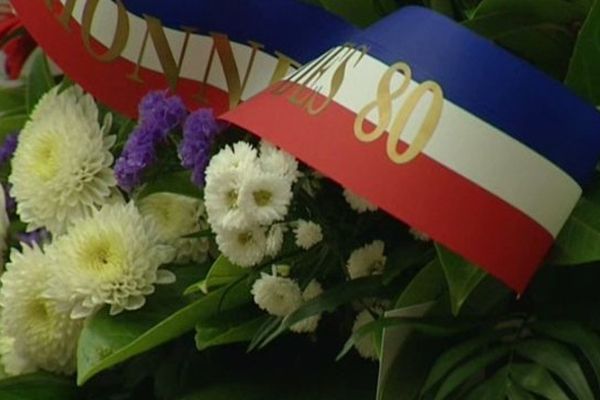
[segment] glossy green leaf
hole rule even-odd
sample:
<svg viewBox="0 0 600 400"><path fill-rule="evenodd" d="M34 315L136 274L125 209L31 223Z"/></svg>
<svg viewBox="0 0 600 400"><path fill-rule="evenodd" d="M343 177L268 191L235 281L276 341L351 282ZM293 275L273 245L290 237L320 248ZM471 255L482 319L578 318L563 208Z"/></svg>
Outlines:
<svg viewBox="0 0 600 400"><path fill-rule="evenodd" d="M458 255L436 244L439 259L443 269L448 285L452 311L454 315L458 315L463 305L469 296L473 291L481 282L486 276L486 272L474 265L468 262Z"/></svg>
<svg viewBox="0 0 600 400"><path fill-rule="evenodd" d="M504 333L500 331L490 333L472 338L449 349L440 355L433 365L425 383L423 387L423 393L430 390L461 363L467 358L471 356L485 347L491 342L500 337Z"/></svg>
<svg viewBox="0 0 600 400"><path fill-rule="evenodd" d="M469 393L465 400L480 400L484 399L489 400L504 400L507 395L507 391L510 384L508 380L509 371L509 367L504 367L497 372L493 377L486 379Z"/></svg>
<svg viewBox="0 0 600 400"><path fill-rule="evenodd" d="M511 366L511 379L517 384L530 392L543 397L548 400L569 400L569 397L565 394L563 390L556 382L552 375L543 367L539 365L531 363L513 363Z"/></svg>
<svg viewBox="0 0 600 400"><path fill-rule="evenodd" d="M243 342L249 342L264 322L267 317L263 316L253 317L249 319L246 314L252 315L252 312L243 307L241 310L233 310L236 312L222 313L214 318L200 321L196 325L196 331L195 340L197 349L201 351L208 348L227 344Z"/></svg>
<svg viewBox="0 0 600 400"><path fill-rule="evenodd" d="M565 321L557 321L553 322L539 322L532 325L533 330L555 339L577 347L585 356L588 360L596 375L597 382L600 384L600 336L591 330L584 328L580 323Z"/></svg>
<svg viewBox="0 0 600 400"><path fill-rule="evenodd" d="M513 382L509 380L509 383L506 388L506 392L508 400L536 400L535 396Z"/></svg>
<svg viewBox="0 0 600 400"><path fill-rule="evenodd" d="M447 288L446 279L439 260L435 259L421 269L404 290L396 302L395 308L401 308L424 303L434 300L440 297Z"/></svg>
<svg viewBox="0 0 600 400"><path fill-rule="evenodd" d="M185 292L187 294L199 291L203 291L208 292L214 289L232 282L247 274L248 270L234 264L221 254L211 267L206 277L203 281L194 284L187 288Z"/></svg>
<svg viewBox="0 0 600 400"><path fill-rule="evenodd" d="M474 375L482 371L488 366L494 362L507 355L509 351L509 347L498 347L480 354L470 359L454 369L442 383L434 398L436 400L444 400L470 378Z"/></svg>
<svg viewBox="0 0 600 400"><path fill-rule="evenodd" d="M593 400L594 396L578 361L568 348L556 342L547 340L528 340L517 345L516 350L518 354L539 364L558 376L576 395L579 400Z"/></svg>
<svg viewBox="0 0 600 400"><path fill-rule="evenodd" d="M573 212L560 232L550 255L550 262L559 265L573 265L587 263L600 260L600 206L582 196Z"/></svg>
<svg viewBox="0 0 600 400"><path fill-rule="evenodd" d="M4 141L4 139L8 134L13 133L22 129L28 119L28 116L24 114L20 114L18 115L0 116L0 140Z"/></svg>
<svg viewBox="0 0 600 400"><path fill-rule="evenodd" d="M125 312L116 316L109 316L107 311L98 313L84 328L78 344L78 383L82 384L99 372L192 330L198 320L210 317L220 312L240 306L250 301L249 289L243 280L217 290L190 303L183 295L183 290L201 274L198 266L176 269L178 280L175 284L158 287L156 294L150 296L147 303L141 310L133 312Z"/></svg>
<svg viewBox="0 0 600 400"><path fill-rule="evenodd" d="M73 400L78 398L76 387L71 379L43 373L34 374L19 376L0 380L0 399L5 400Z"/></svg>
<svg viewBox="0 0 600 400"><path fill-rule="evenodd" d="M27 77L26 102L28 111L31 113L39 100L44 94L55 86L54 79L49 68L48 61L44 53L39 50L34 56L31 70Z"/></svg>
<svg viewBox="0 0 600 400"><path fill-rule="evenodd" d="M0 114L4 114L6 111L21 108L25 110L26 103L25 94L25 86L19 86L15 87L0 88Z"/></svg>
<svg viewBox="0 0 600 400"><path fill-rule="evenodd" d="M191 173L187 170L178 172L163 174L159 177L146 184L136 195L137 198L142 198L156 192L170 192L193 197L202 198L202 192L191 180Z"/></svg>
<svg viewBox="0 0 600 400"><path fill-rule="evenodd" d="M570 63L565 82L568 86L584 98L595 105L600 105L600 75L598 72L598 65L600 65L600 36L598 33L600 30L600 2L596 1L591 10L580 31Z"/></svg>

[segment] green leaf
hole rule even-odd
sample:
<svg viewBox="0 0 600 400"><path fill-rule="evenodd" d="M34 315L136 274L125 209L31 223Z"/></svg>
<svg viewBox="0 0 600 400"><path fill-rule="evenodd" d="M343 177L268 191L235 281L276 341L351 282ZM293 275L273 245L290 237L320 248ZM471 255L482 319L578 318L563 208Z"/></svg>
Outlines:
<svg viewBox="0 0 600 400"><path fill-rule="evenodd" d="M464 360L483 348L493 341L501 336L505 332L499 331L494 331L481 336L477 336L458 345L444 352L435 362L422 389L423 393L432 389L437 384Z"/></svg>
<svg viewBox="0 0 600 400"><path fill-rule="evenodd" d="M155 179L147 184L136 194L136 198L140 199L156 192L169 192L198 198L202 198L202 192L191 180L191 173L188 171L182 171L166 174L162 174L159 178Z"/></svg>
<svg viewBox="0 0 600 400"><path fill-rule="evenodd" d="M41 97L48 91L54 87L55 83L50 70L47 59L44 53L39 50L33 57L32 69L28 75L27 79L26 102L28 111L31 113Z"/></svg>
<svg viewBox="0 0 600 400"><path fill-rule="evenodd" d="M243 308L240 310L232 310L232 312L219 314L214 318L201 321L196 324L196 331L195 340L197 349L201 351L211 347L219 346L227 344L243 342L249 342L253 337L256 332L262 325L267 317L265 316L260 316L249 319L247 317L248 314L252 315L252 311Z"/></svg>
<svg viewBox="0 0 600 400"><path fill-rule="evenodd" d="M24 375L0 380L0 399L5 400L69 400L78 398L76 388L71 380L53 375L42 373Z"/></svg>
<svg viewBox="0 0 600 400"><path fill-rule="evenodd" d="M445 275L437 258L421 269L404 290L396 302L395 308L401 308L424 303L437 299L447 288Z"/></svg>
<svg viewBox="0 0 600 400"><path fill-rule="evenodd" d="M327 10L337 15L358 26L365 27L375 22L383 17L387 13L397 8L393 0L354 0L350 1L330 0L320 0L321 6Z"/></svg>
<svg viewBox="0 0 600 400"><path fill-rule="evenodd" d="M536 400L536 397L525 390L510 380L509 383L506 387L506 389L508 400Z"/></svg>
<svg viewBox="0 0 600 400"><path fill-rule="evenodd" d="M533 330L555 339L575 346L583 353L590 363L596 375L597 382L600 383L600 336L592 331L575 322L563 321L556 321L554 322L538 322L532 325Z"/></svg>
<svg viewBox="0 0 600 400"><path fill-rule="evenodd" d="M435 244L441 264L448 284L452 311L454 315L458 315L460 310L471 293L481 282L486 276L486 272L474 265L468 262L458 255L447 250L440 245Z"/></svg>
<svg viewBox="0 0 600 400"><path fill-rule="evenodd" d="M28 120L28 116L24 114L19 115L0 116L0 140L3 141L6 136L11 133L21 130L27 121Z"/></svg>
<svg viewBox="0 0 600 400"><path fill-rule="evenodd" d="M511 366L511 379L517 384L532 393L534 393L549 400L569 400L569 398L548 371L543 367L539 365L531 363L513 363Z"/></svg>
<svg viewBox="0 0 600 400"><path fill-rule="evenodd" d="M475 374L480 372L494 362L508 354L509 348L504 346L502 347L498 347L475 356L453 370L443 382L438 390L434 399L439 400L445 399L447 397Z"/></svg>
<svg viewBox="0 0 600 400"><path fill-rule="evenodd" d="M577 204L573 212L558 235L550 256L550 262L559 265L576 265L600 260L600 206L584 197L582 197Z"/></svg>
<svg viewBox="0 0 600 400"><path fill-rule="evenodd" d="M0 88L0 114L5 113L10 110L21 108L25 110L26 101L25 98L25 86L18 86L16 87Z"/></svg>
<svg viewBox="0 0 600 400"><path fill-rule="evenodd" d="M600 105L600 75L598 72L598 65L600 65L600 36L598 33L600 29L600 2L596 1L591 10L580 31L570 63L565 81L566 85L572 89L581 96L595 105Z"/></svg>
<svg viewBox="0 0 600 400"><path fill-rule="evenodd" d="M430 0L430 2L429 7L437 12L452 18L453 16L454 18L454 10L453 1L451 0Z"/></svg>
<svg viewBox="0 0 600 400"><path fill-rule="evenodd" d="M175 269L178 279L176 283L159 287L154 295L150 296L145 306L139 311L122 313L116 316L109 316L107 311L99 313L86 324L78 343L78 384L83 384L97 373L192 330L198 320L208 318L220 312L234 308L249 302L251 298L245 281L241 280L213 292L190 303L182 295L183 290L202 273L198 266Z"/></svg>
<svg viewBox="0 0 600 400"><path fill-rule="evenodd" d="M545 340L528 340L517 345L516 350L518 354L533 361L549 370L562 379L565 383L576 395L579 400L593 400L594 397L580 365L574 355L570 352L568 348L556 342Z"/></svg>
<svg viewBox="0 0 600 400"><path fill-rule="evenodd" d="M211 290L230 283L240 278L240 277L248 274L248 270L234 264L224 256L220 255L210 269L205 279L192 285L185 290L185 295L199 291L210 292Z"/></svg>
<svg viewBox="0 0 600 400"><path fill-rule="evenodd" d="M485 380L474 389L471 392L466 398L466 400L478 400L482 399L497 400L502 400L506 398L509 383L508 379L509 369L508 367L504 367L497 372L492 378Z"/></svg>
<svg viewBox="0 0 600 400"><path fill-rule="evenodd" d="M568 66L568 61L575 43L576 35L572 28L573 24L584 19L587 13L588 5L581 1L569 2L562 0L483 0L470 20L464 22L465 26L505 47L515 54L526 59L544 71L558 79L562 80L566 74Z"/></svg>

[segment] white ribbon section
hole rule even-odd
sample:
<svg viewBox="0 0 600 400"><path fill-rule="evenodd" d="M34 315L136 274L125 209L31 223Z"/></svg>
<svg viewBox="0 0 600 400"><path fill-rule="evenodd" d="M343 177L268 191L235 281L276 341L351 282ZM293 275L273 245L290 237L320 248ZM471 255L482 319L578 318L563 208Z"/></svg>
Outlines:
<svg viewBox="0 0 600 400"><path fill-rule="evenodd" d="M187 50L181 65L180 77L200 82L204 80L214 40L209 36L194 34L190 34ZM118 8L114 2L102 0L98 2L91 28L91 35L99 42L108 48L112 45L118 19ZM265 52L258 50L245 88L240 99L245 100L263 90L268 86L273 72L278 62L277 58ZM134 64L138 62L147 28L146 20L132 13L128 12L129 24L129 35L126 47L120 56ZM252 47L248 45L238 43L232 41L231 46L242 81L251 59ZM143 68L160 73L164 73L158 55L151 38L149 38L140 64ZM212 61L213 64L207 79L207 83L224 91L228 91L224 72L219 57L215 54ZM164 27L164 32L176 60L178 59L184 44L186 32ZM86 2L78 1L75 5L72 16L80 25L83 18L83 13ZM64 5L67 0L60 0Z"/></svg>
<svg viewBox="0 0 600 400"><path fill-rule="evenodd" d="M561 229L583 191L575 180L547 159L492 125L445 99L439 124L423 151L427 156L503 200L524 213L537 222L555 237ZM390 67L366 53L357 64L361 53L357 51L349 60L346 67L344 81L333 100L356 114L377 97L377 90L381 77ZM408 144L412 143L432 101L432 95L425 95L417 106L401 136L402 141ZM336 68L343 60L343 51L324 74L311 83L311 87L326 96L330 93L332 78ZM419 84L413 80L404 94L393 101L392 120L410 94ZM396 71L390 87L392 91L400 87L405 77ZM376 109L367 115L367 120L377 125L380 119ZM289 80L293 81L313 62L300 69ZM387 140L383 137L377 140Z"/></svg>

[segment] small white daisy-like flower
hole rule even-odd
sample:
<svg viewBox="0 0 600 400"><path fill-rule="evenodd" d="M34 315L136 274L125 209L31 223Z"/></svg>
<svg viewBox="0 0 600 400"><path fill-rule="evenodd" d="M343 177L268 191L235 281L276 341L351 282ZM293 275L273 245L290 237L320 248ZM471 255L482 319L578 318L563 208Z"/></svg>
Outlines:
<svg viewBox="0 0 600 400"><path fill-rule="evenodd" d="M414 228L410 228L409 231L410 234L417 240L426 242L431 240L431 237L428 235Z"/></svg>
<svg viewBox="0 0 600 400"><path fill-rule="evenodd" d="M316 314L298 322L290 327L290 330L297 333L310 333L315 332L317 328L321 318L321 314ZM319 296L323 293L323 289L320 283L316 280L312 280L303 291L302 296L304 302L309 301Z"/></svg>
<svg viewBox="0 0 600 400"><path fill-rule="evenodd" d="M262 173L251 176L246 176L239 194L239 209L246 215L246 219L258 224L264 225L268 225L275 221L282 220L287 213L292 197L292 193L290 183L280 176L275 174L266 174Z"/></svg>
<svg viewBox="0 0 600 400"><path fill-rule="evenodd" d="M17 201L17 211L22 221L28 224L30 230L45 227L54 234L62 234L70 222L78 218L91 215L94 209L106 203L116 182L110 167L113 162L113 157L109 150L115 142L115 136L106 136L112 123L109 116L101 127L98 121L98 110L91 96L85 95L79 87L74 86L59 93L57 86L42 97L19 136L19 143L12 160L12 171L8 181L13 185L11 192Z"/></svg>
<svg viewBox="0 0 600 400"><path fill-rule="evenodd" d="M345 200L349 204L351 208L359 213L363 213L369 211L376 211L377 207L369 202L365 199L355 194L346 188L343 193Z"/></svg>
<svg viewBox="0 0 600 400"><path fill-rule="evenodd" d="M302 303L302 293L300 288L296 282L289 278L285 278L271 275L265 273L261 273L261 277L255 281L251 290L255 303L263 310L274 316L284 317L295 311Z"/></svg>
<svg viewBox="0 0 600 400"><path fill-rule="evenodd" d="M306 250L312 247L323 240L322 230L321 226L311 221L298 220L296 226L294 230L295 238L295 242L297 246Z"/></svg>
<svg viewBox="0 0 600 400"><path fill-rule="evenodd" d="M244 173L240 171L231 170L229 171L223 171L206 183L204 195L205 195L205 205L208 217L208 221L215 231L221 228L232 229L240 229L248 227L250 223L248 216L241 208L239 203L240 193L244 177ZM252 168L247 172L252 175Z"/></svg>
<svg viewBox="0 0 600 400"><path fill-rule="evenodd" d="M36 245L32 248L24 245L22 253L13 249L6 271L1 279L0 304L2 308L0 320L2 335L0 350L6 371L12 376L40 369L52 372L68 374L75 372L75 354L79 335L83 325L82 321L72 320L69 316L68 308L57 299L47 295L48 283L53 274L47 257Z"/></svg>
<svg viewBox="0 0 600 400"><path fill-rule="evenodd" d="M191 234L200 230L200 217L203 211L203 206L201 200L187 196L166 192L160 192L151 194L141 199L137 204L141 214L155 224L157 232L162 240L171 241L187 235Z"/></svg>
<svg viewBox="0 0 600 400"><path fill-rule="evenodd" d="M299 176L298 163L294 157L288 153L277 148L267 141L263 140L260 144L260 153L259 162L262 170L267 173L280 174L291 184L295 183Z"/></svg>
<svg viewBox="0 0 600 400"><path fill-rule="evenodd" d="M383 273L387 259L384 253L384 242L377 240L353 251L350 256L347 263L347 269L351 279L355 279L363 277L367 277L373 275L379 275Z"/></svg>
<svg viewBox="0 0 600 400"><path fill-rule="evenodd" d="M154 293L154 284L165 284L174 282L175 277L172 272L158 268L163 264L170 262L174 256L174 249L162 241L153 224L142 216L133 203L106 205L100 211L95 211L92 217L79 220L71 226L67 234L59 237L47 253L53 260L53 278L51 282L51 293L56 296L61 296L72 305L71 318L81 318L89 316L105 304L110 305L110 314L114 315L126 310L137 310L145 304L145 296Z"/></svg>
<svg viewBox="0 0 600 400"><path fill-rule="evenodd" d="M211 181L224 172L235 171L246 172L250 169L256 169L258 156L257 151L249 144L240 140L231 146L226 146L215 155L211 159L205 173L207 187L211 182Z"/></svg>
<svg viewBox="0 0 600 400"><path fill-rule="evenodd" d="M265 252L267 256L273 257L277 255L281 249L283 244L284 238L284 234L288 228L283 224L274 224L269 230L267 235Z"/></svg>
<svg viewBox="0 0 600 400"><path fill-rule="evenodd" d="M366 334L366 335L353 344L360 356L366 359L375 361L378 359L378 355L377 350L375 344L375 338L373 334ZM358 314L352 329L353 334L361 328L369 323L374 321L373 315L367 310L364 310Z"/></svg>
<svg viewBox="0 0 600 400"><path fill-rule="evenodd" d="M220 251L231 261L241 267L251 267L256 265L262 261L266 253L266 237L265 228L258 226L254 226L249 228L236 230L223 229L216 232L216 241Z"/></svg>

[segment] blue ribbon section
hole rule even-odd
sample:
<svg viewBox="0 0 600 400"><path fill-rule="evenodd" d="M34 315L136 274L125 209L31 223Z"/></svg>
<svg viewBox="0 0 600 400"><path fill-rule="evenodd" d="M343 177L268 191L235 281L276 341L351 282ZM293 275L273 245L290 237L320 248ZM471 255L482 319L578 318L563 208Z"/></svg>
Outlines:
<svg viewBox="0 0 600 400"><path fill-rule="evenodd" d="M359 31L348 23L318 7L303 3L297 0L122 0L128 11L140 16L146 14L160 18L164 25L179 30L182 26L195 27L200 33L217 32L226 33L233 40L244 43L250 40L258 42L266 46L265 50L271 53L279 51L301 63L307 63L321 54L345 41Z"/></svg>
<svg viewBox="0 0 600 400"><path fill-rule="evenodd" d="M434 80L440 84L447 98L452 102L506 133L540 154L566 172L581 185L590 180L600 156L600 113L568 90L561 84L499 47L450 20L426 9L417 7L406 7L400 12L380 21L354 37L353 42L367 44L371 55L387 64L402 61L410 64L416 81Z"/></svg>
<svg viewBox="0 0 600 400"><path fill-rule="evenodd" d="M387 64L402 61L410 64L416 81L434 80L440 84L449 100L501 130L540 154L566 172L581 185L590 180L600 155L600 113L570 92L561 84L506 51L446 18L424 8L407 7L361 32L347 23L319 8L293 0L227 0L211 1L189 0L123 0L128 10L138 15L147 14L159 17L165 25L178 29L182 26L194 26L204 33L212 31L227 33L232 39L242 42L253 40L265 45L268 52L280 51L302 63L312 60L330 48L348 41L369 46L369 53Z"/></svg>

